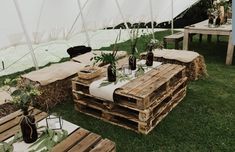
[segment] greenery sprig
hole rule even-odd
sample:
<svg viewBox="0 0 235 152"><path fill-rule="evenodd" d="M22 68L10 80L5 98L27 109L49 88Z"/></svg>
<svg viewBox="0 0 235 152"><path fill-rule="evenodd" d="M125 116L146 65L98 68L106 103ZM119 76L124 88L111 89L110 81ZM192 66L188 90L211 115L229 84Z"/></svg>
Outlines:
<svg viewBox="0 0 235 152"><path fill-rule="evenodd" d="M41 134L38 140L31 145L28 149L30 149L36 146L36 148L28 151L31 152L35 152L39 151L42 152L42 151L46 152L51 151L52 148L57 144L63 140L68 136L68 132L67 131L62 129L63 130L53 130L48 128L44 126L43 126L38 129L42 128L45 129L41 131ZM9 142L0 142L0 152L13 152L14 148L13 145L14 143L23 141L22 133L21 132L17 132L19 133L16 133L13 139Z"/></svg>
<svg viewBox="0 0 235 152"><path fill-rule="evenodd" d="M15 104L21 109L27 109L29 107L30 103L33 103L36 96L40 95L41 94L37 87L38 86L35 86L30 83L25 83L23 84L20 79L6 79L4 82L6 90L7 91L11 94L12 98L11 102Z"/></svg>

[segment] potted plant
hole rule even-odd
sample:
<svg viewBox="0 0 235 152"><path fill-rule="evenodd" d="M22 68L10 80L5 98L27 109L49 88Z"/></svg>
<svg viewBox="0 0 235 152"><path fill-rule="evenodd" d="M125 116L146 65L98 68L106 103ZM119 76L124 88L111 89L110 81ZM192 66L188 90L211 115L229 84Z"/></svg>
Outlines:
<svg viewBox="0 0 235 152"><path fill-rule="evenodd" d="M132 30L131 45L131 53L129 57L129 66L131 70L135 70L136 68L136 54L137 56L136 52L137 53L136 51L136 47L138 39L138 32L139 28L138 28L134 30Z"/></svg>
<svg viewBox="0 0 235 152"><path fill-rule="evenodd" d="M23 84L17 79L9 80L11 79L6 79L4 83L10 87L12 87L15 89L8 89L12 97L12 102L15 104L22 110L23 114L22 119L21 117L20 123L23 139L26 143L31 143L37 140L38 137L37 130L35 122L35 117L34 119L33 115L29 114L28 109L31 103L33 103L34 100L36 96L40 95L40 93L38 89L36 87L29 83L27 84Z"/></svg>
<svg viewBox="0 0 235 152"><path fill-rule="evenodd" d="M145 48L146 53L147 51L146 58L146 66L151 66L153 65L153 61L154 55L152 51L154 49L158 49L156 48L162 49L164 48L163 43L156 39L151 36L155 33L150 32L150 34L147 29L147 31L148 33L144 33L143 31L143 37Z"/></svg>
<svg viewBox="0 0 235 152"><path fill-rule="evenodd" d="M118 49L117 44L117 42L118 36L115 41L114 47L112 53L107 53L101 52L101 55L96 55L90 60L94 60L94 64L99 63L97 62L101 62L105 64L109 64L109 66L107 68L107 77L109 82L115 82L116 80L116 65L117 57L116 57Z"/></svg>

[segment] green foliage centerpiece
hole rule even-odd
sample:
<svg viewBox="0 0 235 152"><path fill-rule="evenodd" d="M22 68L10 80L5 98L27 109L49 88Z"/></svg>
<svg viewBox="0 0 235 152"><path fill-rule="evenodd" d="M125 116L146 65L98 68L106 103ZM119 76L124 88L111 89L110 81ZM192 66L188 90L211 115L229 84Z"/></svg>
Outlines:
<svg viewBox="0 0 235 152"><path fill-rule="evenodd" d="M101 55L97 55L90 59L93 60L94 60L94 64L99 63L97 62L101 62L105 64L109 64L109 66L107 68L107 77L109 82L115 82L116 80L116 67L117 57L116 57L118 49L117 44L118 37L117 35L112 53L107 53L101 52Z"/></svg>
<svg viewBox="0 0 235 152"><path fill-rule="evenodd" d="M138 39L138 35L139 27L137 29L133 29L131 35L132 35L131 40L131 53L129 57L129 66L131 70L136 70L136 56L137 54L136 49L137 51L136 47Z"/></svg>
<svg viewBox="0 0 235 152"><path fill-rule="evenodd" d="M6 79L5 81L5 85L8 85L9 89L8 90L11 94L12 98L12 102L15 104L22 110L23 114L22 119L21 117L20 123L23 139L26 143L31 143L37 140L38 137L37 130L35 122L35 118L30 114L29 115L28 109L31 103L33 103L34 100L37 95L40 95L40 93L38 89L30 83L24 84L18 79L12 79L14 80Z"/></svg>

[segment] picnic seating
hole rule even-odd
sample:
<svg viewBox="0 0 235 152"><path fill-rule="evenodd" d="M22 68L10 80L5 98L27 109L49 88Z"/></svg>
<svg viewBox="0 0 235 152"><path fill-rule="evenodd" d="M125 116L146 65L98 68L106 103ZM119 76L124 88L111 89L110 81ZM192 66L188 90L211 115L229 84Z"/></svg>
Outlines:
<svg viewBox="0 0 235 152"><path fill-rule="evenodd" d="M37 105L43 108L52 107L56 105L57 103L65 101L71 97L71 87L71 83L70 79L77 75L77 71L85 66L85 64L70 61L62 63L54 64L48 67L46 67L37 71L34 71L27 74L21 76L23 84L24 83L31 83L38 86L41 93L41 95L37 97L36 101L36 105Z"/></svg>
<svg viewBox="0 0 235 152"><path fill-rule="evenodd" d="M83 68L88 65L93 65L93 61L89 59L94 56L94 52L97 54L101 54L101 51L96 51L92 51L73 58L72 61L66 61L68 62L54 64L48 67L46 67L37 71L34 71L27 74L21 76L23 83L31 83L35 85L39 86L39 90L41 91L41 95L37 97L36 101L36 105L44 109L48 108L49 107L53 107L57 104L64 101L69 101L67 100L72 99L72 89L71 78L77 76L77 72ZM120 58L125 56L127 52L121 51L116 55ZM106 51L110 53L112 51Z"/></svg>
<svg viewBox="0 0 235 152"><path fill-rule="evenodd" d="M207 76L207 72L205 63L204 58L204 57L196 52L190 51L181 50L177 50L171 49L173 50L167 49L165 49L161 50L157 49L153 51L154 55L154 60L157 61L165 63L169 63L182 65L186 66L186 76L187 76L189 80L196 80L205 76ZM143 58L147 57L146 56L146 53L144 53L140 56Z"/></svg>
<svg viewBox="0 0 235 152"><path fill-rule="evenodd" d="M179 42L183 41L184 33L185 32L178 32L171 35L165 36L163 40L164 48L167 48L167 43L174 43L175 47L175 49L179 49Z"/></svg>

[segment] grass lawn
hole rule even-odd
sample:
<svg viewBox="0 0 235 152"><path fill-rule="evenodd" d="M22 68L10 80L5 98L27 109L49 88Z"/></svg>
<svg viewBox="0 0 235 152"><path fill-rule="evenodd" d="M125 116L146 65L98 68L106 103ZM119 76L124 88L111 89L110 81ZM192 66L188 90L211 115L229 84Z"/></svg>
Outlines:
<svg viewBox="0 0 235 152"><path fill-rule="evenodd" d="M224 42L216 43L216 37L213 38L211 43L207 43L206 39L204 38L202 43L198 43L198 39L195 35L194 42L190 45L190 49L198 52L204 56L206 61L209 77L202 80L194 81L189 84L186 98L152 131L149 135L141 135L125 129L110 124L89 116L76 112L74 109L72 101L56 106L53 111L61 114L63 118L91 131L110 139L116 143L117 149L118 152L138 152L167 151L219 151L226 151L230 152L235 151L235 79L235 62L233 62L233 66L225 66L225 60L227 45L226 38L222 37L221 40ZM120 44L120 50L128 50L130 46L128 41ZM162 41L163 35L168 35L170 31L156 33L156 37ZM142 37L138 43L139 50L143 50L144 46ZM111 48L103 48L107 50ZM1 77L0 81L4 79ZM173 46L169 46L170 49Z"/></svg>

